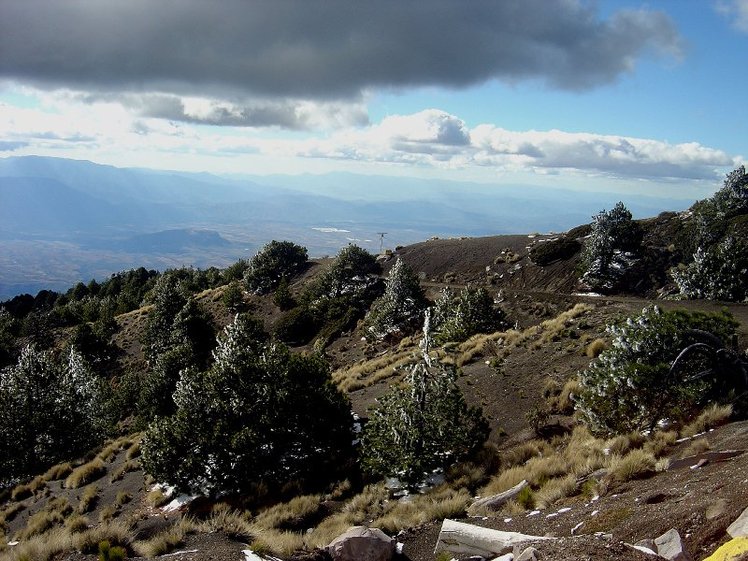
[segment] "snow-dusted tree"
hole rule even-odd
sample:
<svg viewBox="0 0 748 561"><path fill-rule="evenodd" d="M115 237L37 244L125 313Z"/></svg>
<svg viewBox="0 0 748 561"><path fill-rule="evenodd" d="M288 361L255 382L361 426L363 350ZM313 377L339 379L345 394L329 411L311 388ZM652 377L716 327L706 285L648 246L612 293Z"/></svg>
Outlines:
<svg viewBox="0 0 748 561"><path fill-rule="evenodd" d="M738 323L727 314L688 313L680 310L663 312L656 307L643 309L642 314L607 328L613 340L610 348L599 355L580 376L581 390L575 398L575 406L593 431L603 433L623 433L653 428L661 419L681 420L693 412L710 392L711 386L719 381L704 379L687 383L688 375L700 373L706 366L697 359L675 375L670 372L671 364L685 347L694 342L693 337L698 331L711 333L722 341L729 341L734 333Z"/></svg>
<svg viewBox="0 0 748 561"><path fill-rule="evenodd" d="M291 481L317 480L332 476L351 454L351 416L348 401L331 382L329 367L321 357L292 354L284 345L265 345L259 322L241 314L225 330L214 353L215 363L207 370L187 369L182 371L174 396L177 409L173 415L158 419L150 425L143 440L143 466L156 478L187 492L212 494L247 492L257 485L279 486Z"/></svg>
<svg viewBox="0 0 748 561"><path fill-rule="evenodd" d="M592 289L605 291L613 289L616 283L625 272L626 268L631 265L632 254L638 250L642 239L642 231L638 224L632 220L632 216L623 203L619 201L611 211L603 210L593 217L592 228L589 238L586 240L582 256L583 283Z"/></svg>
<svg viewBox="0 0 748 561"><path fill-rule="evenodd" d="M166 274L160 277L152 292L153 307L149 314L143 338L149 368L142 377L137 407L137 415L142 423L146 423L158 415L170 414L175 410L172 395L181 370L190 366L207 367L215 341L215 333L210 318L194 298L188 298L176 277Z"/></svg>
<svg viewBox="0 0 748 561"><path fill-rule="evenodd" d="M748 212L748 174L742 165L726 175L723 186L712 198L712 200L719 211L725 214L743 214Z"/></svg>
<svg viewBox="0 0 748 561"><path fill-rule="evenodd" d="M273 240L267 244L250 260L244 278L249 290L262 295L273 291L283 279L287 281L304 270L307 262L307 249L290 241L279 241Z"/></svg>
<svg viewBox="0 0 748 561"><path fill-rule="evenodd" d="M313 295L319 297L336 298L343 295L360 293L373 283L370 276L379 272L379 267L374 256L364 249L353 244L349 244L340 251L331 265L312 287Z"/></svg>
<svg viewBox="0 0 748 561"><path fill-rule="evenodd" d="M443 291L436 303L433 323L434 337L437 343L463 341L478 333L492 333L506 326L506 315L502 309L495 307L493 299L485 288L468 286L460 291L456 298L448 288Z"/></svg>
<svg viewBox="0 0 748 561"><path fill-rule="evenodd" d="M381 297L374 301L370 310L365 319L366 336L373 339L382 339L389 336L406 334L416 330L421 323L421 317L427 303L425 296L417 275L405 262L398 258L390 270L385 286L385 292Z"/></svg>
<svg viewBox="0 0 748 561"><path fill-rule="evenodd" d="M417 485L432 470L445 467L470 455L484 443L489 433L488 424L479 408L468 407L457 383L457 373L453 367L434 363L429 353L431 343L430 328L430 314L427 309L424 325L424 335L421 345L422 358L407 371L404 385L394 386L379 401L363 431L362 440L362 461L364 469L372 474L383 476L395 476L408 485Z"/></svg>
<svg viewBox="0 0 748 561"><path fill-rule="evenodd" d="M700 248L694 253L692 262L682 268L672 270L671 274L682 295L694 299L706 299L730 301L746 301L748 297L748 245L745 241L729 236L717 245L707 250Z"/></svg>
<svg viewBox="0 0 748 561"><path fill-rule="evenodd" d="M105 385L91 370L78 352L71 349L66 361L56 361L49 352L39 350L30 344L22 350L17 363L0 371L0 475L0 480L29 475L54 463L82 452L99 441L105 432L106 422L104 413Z"/></svg>

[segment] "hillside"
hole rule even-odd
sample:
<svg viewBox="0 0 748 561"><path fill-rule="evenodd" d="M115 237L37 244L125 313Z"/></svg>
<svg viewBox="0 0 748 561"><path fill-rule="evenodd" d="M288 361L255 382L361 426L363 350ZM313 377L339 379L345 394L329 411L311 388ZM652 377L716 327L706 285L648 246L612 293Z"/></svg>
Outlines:
<svg viewBox="0 0 748 561"><path fill-rule="evenodd" d="M626 546L677 529L693 559L704 559L728 539L726 528L748 505L744 472L748 463L744 394L726 396L741 387L739 380L717 397L733 404L712 407L662 386L663 395L680 400L652 426L602 434L578 406L585 391L582 373L623 347L621 332L656 324L658 316L674 323L689 318L727 330L720 353L699 355L696 367L708 369L710 356L735 358L715 363L731 376L743 368L748 340L748 304L677 298L671 270L690 267L695 208L688 213L664 213L652 219L624 222L640 236L608 294L590 292L580 270L597 226L583 225L564 233L430 239L376 257L352 245L333 258L308 260L306 249L286 241L267 246L249 263L241 261L223 270L176 269L164 274L138 268L100 283L78 284L63 294L46 292L5 302L18 320L3 312L3 360L10 365L26 342L50 349L38 361L64 371L68 343L78 344L92 370L75 372L105 381L109 392L104 407L114 418L109 441L89 451L44 464L45 439L38 440L39 458L6 445L1 460L12 466L15 454L40 467L32 473L12 474L0 497L0 560L93 561L101 540L124 547L129 558L153 558L166 554L185 560L235 560L247 549L286 560L328 560L319 549L354 524L379 527L402 543L402 561L433 561L439 530L445 517L491 528L559 539L535 545L547 559L645 559L644 553ZM372 313L386 295L396 270L434 311L433 368L456 373L456 384L469 407L479 407L487 423L485 444L437 470L428 486L405 493L362 468L357 457L326 457L329 473L274 483L271 476L249 487L165 506L175 497L142 469L141 462L154 461L147 436L160 421L180 420L163 442L206 430L199 416L176 419L175 404L214 391L209 384L173 398L191 379L219 384L216 400L235 388L220 385L229 373L250 367L239 386L256 376L265 380L243 405L230 404L223 417L208 421L209 428L275 394L273 380L299 368L309 377L330 368L332 383L365 431L387 394L407 383L421 361L421 318L372 338ZM733 237L744 241L744 213L714 221L709 251ZM440 340L454 310L456 321L487 313L492 329ZM525 479L528 489L496 510L479 510L473 499L507 491ZM224 244L216 232L164 233L167 239ZM254 417L234 435L214 437L209 444L232 446L242 438L253 439ZM304 408L316 389L303 378L292 392L294 408ZM201 462L186 445L172 458L171 470ZM324 411L305 412L300 431ZM272 439L285 419L277 417L266 437ZM51 408L65 399L39 394ZM694 341L672 338L677 351ZM396 314L419 298L393 305ZM651 316L640 315L654 303L660 311ZM302 456L285 456L287 470ZM251 329L251 339L237 339L242 329ZM217 347L213 336L228 326ZM629 396L618 394L614 400L623 405ZM260 439L250 453L267 447ZM293 347L287 356L280 340ZM66 432L51 430L49 440ZM632 380L626 392L639 391Z"/></svg>

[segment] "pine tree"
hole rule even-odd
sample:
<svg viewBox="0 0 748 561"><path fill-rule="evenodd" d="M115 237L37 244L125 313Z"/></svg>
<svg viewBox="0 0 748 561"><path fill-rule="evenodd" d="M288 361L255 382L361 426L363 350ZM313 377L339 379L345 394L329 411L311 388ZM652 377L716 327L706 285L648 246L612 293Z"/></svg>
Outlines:
<svg viewBox="0 0 748 561"><path fill-rule="evenodd" d="M494 306L493 300L485 287L468 287L462 289L455 298L449 289L445 289L436 303L434 325L435 340L439 344L464 341L474 334L481 333L492 333L506 326L506 316L503 310Z"/></svg>
<svg viewBox="0 0 748 561"><path fill-rule="evenodd" d="M407 371L404 386L395 386L381 398L364 429L362 440L363 468L374 475L394 476L411 486L418 484L432 470L445 467L470 455L484 443L489 433L488 424L479 408L468 407L456 382L457 374L453 367L433 363L429 353L431 344L429 311L427 311L424 326L424 336L421 343L422 358Z"/></svg>
<svg viewBox="0 0 748 561"><path fill-rule="evenodd" d="M632 261L627 254L636 253L641 245L642 231L638 224L633 221L631 214L622 202L618 202L610 211L603 210L593 217L592 230L590 235L586 242L582 256L582 264L583 270L582 281L593 290L611 291Z"/></svg>
<svg viewBox="0 0 748 561"><path fill-rule="evenodd" d="M213 365L205 371L189 368L182 371L174 396L176 410L173 415L157 419L149 426L143 441L143 466L157 479L189 492L209 494L247 492L259 484L277 487L294 480L312 480L331 477L351 454L351 415L347 400L332 384L328 364L321 357L292 354L285 346L265 343L258 321L240 313L225 330L215 351Z"/></svg>
<svg viewBox="0 0 748 561"><path fill-rule="evenodd" d="M385 292L381 297L374 301L365 321L367 336L374 339L382 339L388 336L413 332L421 322L421 316L426 304L426 299L417 276L413 270L398 257L389 273L385 286Z"/></svg>
<svg viewBox="0 0 748 561"><path fill-rule="evenodd" d="M244 278L249 290L261 294L270 293L283 279L287 281L304 270L307 262L307 249L288 241L280 241L273 240L267 244L250 260Z"/></svg>

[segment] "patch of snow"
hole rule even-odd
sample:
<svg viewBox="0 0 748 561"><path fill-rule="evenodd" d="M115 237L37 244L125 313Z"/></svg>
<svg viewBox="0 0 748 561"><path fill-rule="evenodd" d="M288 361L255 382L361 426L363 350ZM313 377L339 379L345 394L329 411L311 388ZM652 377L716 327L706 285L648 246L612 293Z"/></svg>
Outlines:
<svg viewBox="0 0 748 561"><path fill-rule="evenodd" d="M242 550L242 552L245 556L245 561L282 561L275 557L270 556L266 557L261 556L255 553L252 550L248 549L246 550Z"/></svg>
<svg viewBox="0 0 748 561"><path fill-rule="evenodd" d="M512 518L510 517L504 519L504 523L508 523L512 521Z"/></svg>
<svg viewBox="0 0 748 561"><path fill-rule="evenodd" d="M192 553L196 553L200 550L196 549L192 549L194 550L184 550L166 554L164 554L157 557L161 558L165 558L179 555Z"/></svg>
<svg viewBox="0 0 748 561"><path fill-rule="evenodd" d="M596 516L599 512L599 510L594 510L591 514L590 516L592 517Z"/></svg>
<svg viewBox="0 0 748 561"><path fill-rule="evenodd" d="M404 546L404 544L400 542L397 542L395 548L397 556L398 555L402 555Z"/></svg>
<svg viewBox="0 0 748 561"><path fill-rule="evenodd" d="M574 535L577 530L584 524L584 520L576 525L571 529L571 534Z"/></svg>
<svg viewBox="0 0 748 561"><path fill-rule="evenodd" d="M559 515L560 514L567 512L573 509L570 508L572 507L565 507L558 510Z"/></svg>
<svg viewBox="0 0 748 561"><path fill-rule="evenodd" d="M658 554L650 549L646 547L643 546L631 545L632 548L648 555L652 555L657 556Z"/></svg>
<svg viewBox="0 0 748 561"><path fill-rule="evenodd" d="M545 517L546 519L550 518L554 518L558 516L559 515L558 512L554 512L556 513L550 513Z"/></svg>
<svg viewBox="0 0 748 561"><path fill-rule="evenodd" d="M188 504L198 497L198 495L191 495L181 494L174 499L162 508L161 510L166 513L175 511L183 506Z"/></svg>
<svg viewBox="0 0 748 561"><path fill-rule="evenodd" d="M539 510L535 510L527 514L527 517L531 517L540 514L540 512Z"/></svg>
<svg viewBox="0 0 748 561"><path fill-rule="evenodd" d="M19 543L19 541L11 541L13 542L8 542L7 545L12 547L18 545Z"/></svg>
<svg viewBox="0 0 748 561"><path fill-rule="evenodd" d="M495 558L490 561L513 561L514 559L514 554L510 552Z"/></svg>

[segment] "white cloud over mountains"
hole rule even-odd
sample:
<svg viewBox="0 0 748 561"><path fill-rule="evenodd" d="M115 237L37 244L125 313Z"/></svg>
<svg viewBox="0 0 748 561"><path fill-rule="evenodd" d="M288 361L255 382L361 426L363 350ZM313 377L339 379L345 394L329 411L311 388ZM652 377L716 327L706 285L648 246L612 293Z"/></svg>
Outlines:
<svg viewBox="0 0 748 561"><path fill-rule="evenodd" d="M659 140L557 130L537 131L512 131L490 123L470 127L459 117L437 109L430 109L411 114L389 116L376 123L353 127L348 126L327 134L309 135L251 135L242 127L203 127L193 123L207 124L216 108L210 101L197 98L179 110L192 116L190 122L149 117L146 111L129 109L118 101L80 102L75 95L46 97L44 108L20 108L0 105L0 151L7 153L41 153L71 157L81 153L103 162L113 153L148 154L150 158L179 167L186 159L203 158L216 164L208 169L221 169L223 163L250 155L279 160L296 161L297 169L305 169L299 162L346 162L354 166L366 164L441 170L469 170L495 174L522 173L601 176L631 180L714 180L739 163L737 156L694 142L674 144Z"/></svg>

